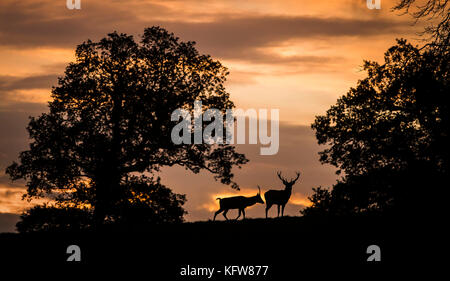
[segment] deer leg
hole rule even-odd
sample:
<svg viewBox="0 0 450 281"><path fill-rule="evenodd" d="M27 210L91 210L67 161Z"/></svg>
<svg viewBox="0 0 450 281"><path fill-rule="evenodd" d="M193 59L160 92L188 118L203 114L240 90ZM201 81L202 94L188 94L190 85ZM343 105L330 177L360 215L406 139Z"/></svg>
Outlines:
<svg viewBox="0 0 450 281"><path fill-rule="evenodd" d="M223 212L223 216L224 216L227 221L228 219L226 215L228 211L228 209Z"/></svg>
<svg viewBox="0 0 450 281"><path fill-rule="evenodd" d="M219 210L215 212L214 216L213 221L215 221L217 215L221 213L221 212L224 210L220 209Z"/></svg>
<svg viewBox="0 0 450 281"><path fill-rule="evenodd" d="M236 219L234 220L238 220L238 219L241 215L241 209L239 209L238 215Z"/></svg>
<svg viewBox="0 0 450 281"><path fill-rule="evenodd" d="M272 204L267 204L266 207L265 212L266 216L266 220L268 217L268 210L271 208Z"/></svg>
<svg viewBox="0 0 450 281"><path fill-rule="evenodd" d="M243 215L243 219L245 219L245 209L242 210Z"/></svg>
<svg viewBox="0 0 450 281"><path fill-rule="evenodd" d="M280 211L280 205L277 205L277 217L279 217Z"/></svg>
<svg viewBox="0 0 450 281"><path fill-rule="evenodd" d="M283 218L284 214L285 205L282 205L281 210L281 215Z"/></svg>

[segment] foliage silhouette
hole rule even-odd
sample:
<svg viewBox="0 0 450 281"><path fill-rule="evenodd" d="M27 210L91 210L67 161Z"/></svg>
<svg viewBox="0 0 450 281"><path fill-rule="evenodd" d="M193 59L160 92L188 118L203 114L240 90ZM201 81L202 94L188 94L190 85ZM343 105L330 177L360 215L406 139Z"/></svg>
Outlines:
<svg viewBox="0 0 450 281"><path fill-rule="evenodd" d="M126 193L120 196L121 200L115 205L115 209L109 218L110 222L128 226L144 224L175 223L183 222L183 215L186 213L182 207L186 200L185 195L174 194L171 190L160 183L160 177L155 181L145 177L134 177L127 182L122 190Z"/></svg>
<svg viewBox="0 0 450 281"><path fill-rule="evenodd" d="M136 213L124 207L134 205L152 212L158 210L152 217L160 216L159 221L179 221L180 209L174 205L184 203L184 198L166 191L158 182L144 176L144 172L151 174L158 171L164 166L180 165L195 173L206 170L214 174L216 179L235 188L239 188L233 181L232 167L244 164L248 161L244 155L236 152L233 146L201 144L191 145L175 145L171 140L171 130L175 124L170 119L172 111L181 108L192 111L194 100L201 100L205 110L209 108L216 108L223 111L234 106L223 85L228 73L227 69L209 56L199 54L195 47L195 42L182 42L171 33L160 27L146 28L139 43L134 38L125 34L112 33L98 42L86 41L76 48L76 61L67 66L64 77L59 78L58 86L53 88L49 111L36 118L31 118L27 129L32 140L30 149L20 154L20 162L11 164L6 171L13 180L23 179L27 181L27 199L51 196L59 206L81 207L88 206L92 209L96 225L103 225L108 218L123 217ZM156 185L156 193L143 187ZM158 200L162 200L161 209L153 207L159 204ZM150 197L142 201L135 196ZM151 197L157 195L155 202Z"/></svg>
<svg viewBox="0 0 450 281"><path fill-rule="evenodd" d="M315 194L310 198L313 203L312 207L304 209L303 214L354 214L374 211L380 213L396 210L401 213L416 213L419 204L432 208L440 206L438 202L444 187L442 182L448 182L449 169L449 110L448 93L450 93L448 56L428 50L421 52L404 40L398 40L397 44L386 51L384 64L366 61L363 68L368 72L368 77L362 80L327 111L326 115L317 117L312 125L319 143L329 146L319 154L321 162L331 164L338 168L338 173L344 172L344 176L330 191L321 188L315 189ZM438 195L427 202L423 202L421 197L428 188Z"/></svg>
<svg viewBox="0 0 450 281"><path fill-rule="evenodd" d="M17 230L21 233L44 231L79 231L91 228L93 221L92 213L89 209L75 208L66 206L64 207L57 207L44 204L43 205L39 205L29 209L21 215L21 220L16 225Z"/></svg>

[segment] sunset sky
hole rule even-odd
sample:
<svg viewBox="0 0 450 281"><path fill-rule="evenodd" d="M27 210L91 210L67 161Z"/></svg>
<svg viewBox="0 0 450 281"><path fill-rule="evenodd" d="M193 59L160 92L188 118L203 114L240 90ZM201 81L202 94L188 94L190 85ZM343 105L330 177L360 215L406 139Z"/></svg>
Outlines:
<svg viewBox="0 0 450 281"><path fill-rule="evenodd" d="M250 162L241 169L235 171L236 180L243 189L239 192L214 181L213 176L206 172L195 175L178 167L162 170L162 183L176 191L187 195L187 221L210 219L218 205L216 196L254 195L258 183L265 191L271 188L280 189L282 185L275 175L278 169L291 178L298 169L303 175L294 187L292 198L286 209L287 215L299 215L299 210L304 207L313 187L332 185L337 179L334 167L319 164L317 152L323 149L317 144L310 126L316 115L322 114L365 75L361 68L364 59L382 61L385 50L395 44L395 38L405 38L413 42L421 26L412 26L412 18L390 11L396 1L381 0L381 10L368 10L365 0L174 0L81 0L81 10L67 10L65 0L1 0L0 5L0 231L12 231L20 213L31 204L20 200L24 190L24 182L11 183L4 173L5 168L27 147L28 140L25 128L29 115L36 116L45 111L52 85L56 85L58 76L62 76L66 65L73 60L76 45L88 39L96 41L113 31L135 35L141 35L145 27L156 25L162 26L183 40L196 41L199 51L210 55L228 67L231 73L226 85L236 106L243 109L277 108L280 112L280 148L278 154L271 156L259 156L259 145L239 145L239 151L245 153ZM258 205L247 210L247 217L263 217L264 206ZM231 212L230 218L238 213ZM270 215L275 215L275 207Z"/></svg>

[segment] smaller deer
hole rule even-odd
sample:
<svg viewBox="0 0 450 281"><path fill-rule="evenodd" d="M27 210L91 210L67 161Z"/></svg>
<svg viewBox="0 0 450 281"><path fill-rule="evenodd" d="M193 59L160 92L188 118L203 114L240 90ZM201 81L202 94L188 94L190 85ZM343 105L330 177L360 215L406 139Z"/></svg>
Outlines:
<svg viewBox="0 0 450 281"><path fill-rule="evenodd" d="M277 174L280 179L285 186L285 190L268 190L264 195L266 202L266 209L265 211L266 215L266 219L268 216L268 212L272 205L276 203L278 210L278 218L280 213L280 205L281 207L281 213L283 217L284 211L285 206L289 200L291 195L293 186L300 176L300 172L296 172L296 178L289 181L281 176L281 172L277 172Z"/></svg>
<svg viewBox="0 0 450 281"><path fill-rule="evenodd" d="M216 216L222 212L226 220L228 220L227 215L226 217L227 212L231 209L238 209L239 211L238 218L237 216L236 221L243 213L243 219L245 219L245 208L253 205L257 203L265 204L261 197L261 191L259 185L258 187L259 192L255 196L249 197L241 196L237 196L225 198L218 198L215 200L219 200L220 208L219 210L215 212L213 221L215 221Z"/></svg>

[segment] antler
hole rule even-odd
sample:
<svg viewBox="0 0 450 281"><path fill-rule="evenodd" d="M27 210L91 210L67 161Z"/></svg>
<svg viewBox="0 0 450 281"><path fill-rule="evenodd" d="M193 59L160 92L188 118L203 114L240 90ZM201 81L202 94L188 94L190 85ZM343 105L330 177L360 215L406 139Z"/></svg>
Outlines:
<svg viewBox="0 0 450 281"><path fill-rule="evenodd" d="M262 193L261 192L260 186L258 184L257 186L259 191L258 194Z"/></svg>
<svg viewBox="0 0 450 281"><path fill-rule="evenodd" d="M286 179L281 176L281 171L278 171L277 174L279 178L283 183L287 182Z"/></svg>
<svg viewBox="0 0 450 281"><path fill-rule="evenodd" d="M296 172L296 176L297 175L295 179L294 179L290 181L295 183L298 179L300 176L300 172Z"/></svg>

